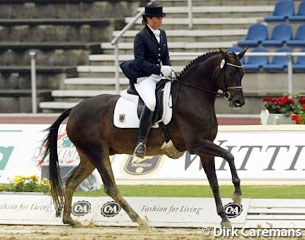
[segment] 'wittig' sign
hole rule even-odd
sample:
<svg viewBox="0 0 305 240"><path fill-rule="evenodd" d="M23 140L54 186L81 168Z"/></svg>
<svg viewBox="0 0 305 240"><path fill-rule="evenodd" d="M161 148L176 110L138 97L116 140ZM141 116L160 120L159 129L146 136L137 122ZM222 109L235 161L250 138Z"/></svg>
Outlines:
<svg viewBox="0 0 305 240"><path fill-rule="evenodd" d="M297 131L270 130L242 131L220 131L215 141L216 144L230 151L234 155L236 168L241 179L252 180L258 179L267 180L305 180L305 129L301 128ZM149 157L140 162L136 161L131 156L120 155L116 156L112 162L117 179L142 179L187 180L206 179L204 171L201 165L200 158L196 155L192 155L187 152L179 159L175 160L162 156ZM215 158L218 179L227 180L231 179L231 174L227 162L221 158Z"/></svg>

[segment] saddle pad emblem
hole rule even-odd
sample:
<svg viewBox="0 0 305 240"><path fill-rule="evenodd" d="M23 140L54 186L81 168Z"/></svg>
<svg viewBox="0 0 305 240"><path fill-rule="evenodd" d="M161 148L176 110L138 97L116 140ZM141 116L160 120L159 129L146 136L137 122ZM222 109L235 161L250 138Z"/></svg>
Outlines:
<svg viewBox="0 0 305 240"><path fill-rule="evenodd" d="M119 114L119 121L120 123L124 123L125 121L125 114Z"/></svg>

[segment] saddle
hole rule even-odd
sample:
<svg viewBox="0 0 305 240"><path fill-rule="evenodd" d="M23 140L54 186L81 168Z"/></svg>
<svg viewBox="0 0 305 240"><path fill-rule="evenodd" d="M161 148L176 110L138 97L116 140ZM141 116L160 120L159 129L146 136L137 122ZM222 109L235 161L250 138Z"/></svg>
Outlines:
<svg viewBox="0 0 305 240"><path fill-rule="evenodd" d="M164 79L158 82L156 89L156 108L153 119L154 125L151 127L156 128L160 127L162 138L163 136L164 142L162 146L161 145L161 150L169 157L173 159L177 159L181 157L185 152L179 152L174 145L168 132L166 126L171 120L172 116L172 108L171 87L172 81ZM144 106L145 106L143 100L139 96L135 89L131 87L127 88L129 89L123 91L121 95L116 104L114 111L114 116L113 121L115 126L119 128L139 128L140 114Z"/></svg>
<svg viewBox="0 0 305 240"><path fill-rule="evenodd" d="M119 128L139 128L139 123L140 115L145 104L136 91L134 87L130 87L122 92L121 91L121 95L116 104L114 112L114 125ZM165 79L161 79L157 84L156 89L156 109L154 113L153 121L154 123L152 127L156 128L159 127L159 123L163 122L166 126L170 122L172 115L172 102L170 93L171 89L171 81Z"/></svg>

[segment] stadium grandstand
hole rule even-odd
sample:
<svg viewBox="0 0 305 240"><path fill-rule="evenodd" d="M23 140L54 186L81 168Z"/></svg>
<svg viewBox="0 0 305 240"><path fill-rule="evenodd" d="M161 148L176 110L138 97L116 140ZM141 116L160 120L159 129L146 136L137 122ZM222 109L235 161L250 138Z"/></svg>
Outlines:
<svg viewBox="0 0 305 240"><path fill-rule="evenodd" d="M120 71L116 73L117 69L115 63L116 59L120 62L133 58L133 39L138 30L142 27L140 14L147 1L104 0L0 0L0 50L0 80L1 112L6 113L15 112L24 113L31 112L31 52L35 54L36 72L37 86L38 112L59 112L76 104L83 99L103 93L114 94L128 87L128 80ZM272 53L296 53L305 51L305 1L277 0L251 0L247 1L235 0L217 0L213 1L203 0L160 0L167 14L163 26L167 33L172 64L177 73L190 61L203 53L216 50L220 48L231 51L239 51L244 48L248 48L248 53L243 60L246 72L243 82L246 105L237 113L252 114L260 114L262 103L262 98L266 96L279 96L288 91L288 64L291 57L293 62L293 72L292 76L294 92L305 92L303 77L305 69L305 57L291 55L283 56L272 55ZM216 104L217 112L221 114L233 113L224 99L218 98ZM264 56L254 55L261 52L268 53ZM118 54L116 58L115 49L116 45ZM126 25L130 26L125 32Z"/></svg>

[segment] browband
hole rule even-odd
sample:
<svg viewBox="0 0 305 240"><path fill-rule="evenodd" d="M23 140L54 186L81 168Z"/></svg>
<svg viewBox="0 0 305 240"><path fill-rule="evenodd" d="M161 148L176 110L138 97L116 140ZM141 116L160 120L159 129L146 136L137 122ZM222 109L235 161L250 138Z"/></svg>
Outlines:
<svg viewBox="0 0 305 240"><path fill-rule="evenodd" d="M238 68L243 68L243 66L241 65L237 65L230 63L226 62L227 65Z"/></svg>

